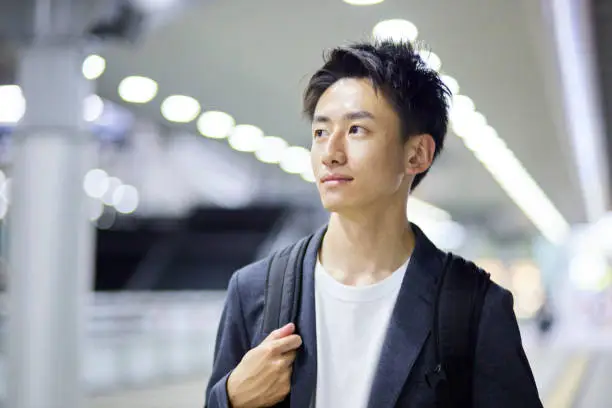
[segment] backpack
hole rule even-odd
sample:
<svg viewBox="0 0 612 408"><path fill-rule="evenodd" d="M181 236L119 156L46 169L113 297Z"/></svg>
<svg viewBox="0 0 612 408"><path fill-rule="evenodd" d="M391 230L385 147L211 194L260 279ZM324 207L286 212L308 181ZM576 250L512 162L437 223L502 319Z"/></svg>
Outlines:
<svg viewBox="0 0 612 408"><path fill-rule="evenodd" d="M426 381L436 392L439 407L447 408L472 406L472 383L474 368L475 349L481 312L490 281L490 275L471 262L448 252L445 257L442 275L438 283L432 326L432 333L435 344L435 356L436 364L426 376ZM307 248L314 235L313 234L272 255L268 264L265 292L264 311L262 328L264 333L268 333L289 322L297 322L302 290L302 267Z"/></svg>

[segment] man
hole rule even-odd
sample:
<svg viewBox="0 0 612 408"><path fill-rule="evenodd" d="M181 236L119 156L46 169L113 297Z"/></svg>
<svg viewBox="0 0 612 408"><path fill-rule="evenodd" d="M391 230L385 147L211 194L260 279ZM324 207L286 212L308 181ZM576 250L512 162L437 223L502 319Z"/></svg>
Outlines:
<svg viewBox="0 0 612 408"><path fill-rule="evenodd" d="M447 126L449 92L435 71L429 70L409 43L382 42L371 44L364 43L335 49L328 54L324 65L311 79L304 94L304 109L312 123L312 164L322 204L331 214L328 225L319 231L308 246L303 265L301 305L296 327L293 323L260 335L266 278L266 259L244 267L232 276L218 334L212 375L206 394L208 407L270 407L283 401L293 407L337 408L436 407L437 394L425 378L434 363L434 341L430 335L437 280L441 273L444 256L406 216L406 205L410 192L419 184L442 149ZM521 343L511 293L492 283L485 296L475 347L472 407L541 407L538 392Z"/></svg>

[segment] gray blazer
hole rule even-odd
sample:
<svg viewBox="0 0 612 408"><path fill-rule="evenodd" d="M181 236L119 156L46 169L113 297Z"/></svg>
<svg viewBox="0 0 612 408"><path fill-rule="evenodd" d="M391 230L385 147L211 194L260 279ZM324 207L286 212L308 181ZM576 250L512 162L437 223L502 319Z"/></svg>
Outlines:
<svg viewBox="0 0 612 408"><path fill-rule="evenodd" d="M435 366L434 345L430 335L437 280L441 272L444 253L431 242L416 225L412 224L416 237L416 245L407 269L390 322L371 391L368 408L389 408L396 407L427 408L436 406L435 395L425 380L425 375ZM532 372L522 346L521 338L513 308L513 297L508 291L492 283L485 297L476 347L474 381L474 408L535 408L542 407ZM258 345L268 333L259 334L262 321L267 258L238 270L230 279L227 298L217 334L212 373L206 392L207 408L229 407L226 389L226 379L248 350ZM309 407L316 382L317 360L315 318L314 273L318 250L326 228L321 228L307 249L304 266L301 306L297 324L303 343L294 363L290 400L291 408Z"/></svg>

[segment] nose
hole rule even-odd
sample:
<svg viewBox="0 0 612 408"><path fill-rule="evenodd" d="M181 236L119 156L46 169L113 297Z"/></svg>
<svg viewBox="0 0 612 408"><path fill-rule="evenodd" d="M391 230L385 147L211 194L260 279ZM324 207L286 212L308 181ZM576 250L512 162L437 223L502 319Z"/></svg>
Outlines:
<svg viewBox="0 0 612 408"><path fill-rule="evenodd" d="M347 159L344 142L344 138L341 132L335 132L328 137L322 159L323 164L328 167L332 167L345 164Z"/></svg>

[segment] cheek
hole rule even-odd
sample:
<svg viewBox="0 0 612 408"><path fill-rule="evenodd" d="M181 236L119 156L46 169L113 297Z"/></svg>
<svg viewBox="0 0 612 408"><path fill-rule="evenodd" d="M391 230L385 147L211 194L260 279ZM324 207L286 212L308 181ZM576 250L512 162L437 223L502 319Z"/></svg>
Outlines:
<svg viewBox="0 0 612 408"><path fill-rule="evenodd" d="M405 173L404 162L402 154L397 151L385 151L384 153L370 158L366 161L361 162L366 165L360 168L360 173L366 177L368 185L372 186L375 190L380 191L395 192L404 180L406 175Z"/></svg>
<svg viewBox="0 0 612 408"><path fill-rule="evenodd" d="M316 175L319 169L320 157L316 150L317 149L312 148L310 154L310 163L314 173Z"/></svg>
<svg viewBox="0 0 612 408"><path fill-rule="evenodd" d="M403 156L402 153L397 150L386 149L378 153L370 155L367 160L362 161L365 163L367 162L367 166L373 175L377 175L382 178L390 178L394 179L405 172Z"/></svg>

